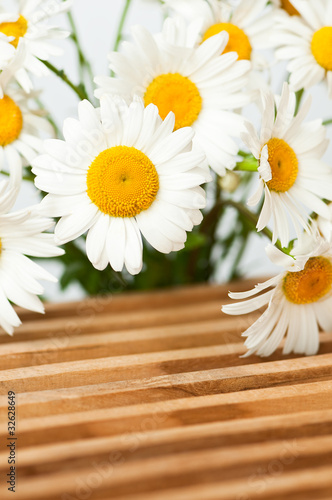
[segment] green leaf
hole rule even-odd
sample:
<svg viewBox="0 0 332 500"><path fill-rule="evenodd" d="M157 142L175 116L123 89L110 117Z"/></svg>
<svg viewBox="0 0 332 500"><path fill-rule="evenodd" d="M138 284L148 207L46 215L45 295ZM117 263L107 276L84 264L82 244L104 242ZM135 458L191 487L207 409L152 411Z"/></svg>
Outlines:
<svg viewBox="0 0 332 500"><path fill-rule="evenodd" d="M187 236L187 240L185 244L185 248L182 250L183 252L188 251L186 252L193 250L201 248L207 244L208 240L207 236L201 233L197 232L189 232Z"/></svg>

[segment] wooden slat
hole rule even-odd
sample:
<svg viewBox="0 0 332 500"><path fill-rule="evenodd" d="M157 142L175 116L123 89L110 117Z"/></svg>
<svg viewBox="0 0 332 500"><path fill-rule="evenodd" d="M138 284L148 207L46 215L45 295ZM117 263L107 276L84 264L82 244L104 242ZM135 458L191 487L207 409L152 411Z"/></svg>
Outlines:
<svg viewBox="0 0 332 500"><path fill-rule="evenodd" d="M216 448L221 448L253 443L260 443L269 440L287 440L293 442L298 438L329 435L332 430L332 410L295 413L291 415L283 415L251 418L249 428L247 419L239 419L232 422L216 422L157 430L138 435L132 433L100 438L92 438L24 448L20 453L20 477L27 475L33 470L40 472L51 472L73 468L78 469L85 466L88 459L94 459L102 462L108 459L111 450L116 450L126 457L125 461L164 456L178 452ZM7 453L3 453L0 457L0 463L4 470ZM44 461L47 452L47 462Z"/></svg>
<svg viewBox="0 0 332 500"><path fill-rule="evenodd" d="M140 432L142 428L142 423L149 422L153 429L160 428L168 428L180 425L184 426L205 422L209 422L240 418L249 418L256 415L259 407L259 415L281 414L305 411L309 404L313 404L318 410L331 409L332 381L321 382L271 388L207 396L193 397L182 399L172 399L155 402L78 412L74 416L70 414L52 415L40 418L23 419L20 423L20 441L24 446L33 444L50 443L56 440L56 435L61 435L62 440L78 439L82 435L91 437L113 435L125 432L129 428L136 432ZM0 439L4 439L5 433L0 432Z"/></svg>
<svg viewBox="0 0 332 500"><path fill-rule="evenodd" d="M199 304L186 305L181 308L165 307L158 309L153 309L147 314L146 310L141 311L125 312L114 312L110 314L98 313L90 314L86 316L80 314L64 320L60 318L56 319L48 319L47 314L44 321L34 321L25 323L18 330L12 342L24 341L26 338L48 340L50 346L54 345L54 338L58 339L59 345L69 343L71 337L85 333L120 332L124 330L143 329L152 327L177 325L177 327L194 322L208 321L212 319L218 320L226 322L226 327L231 324L230 319L225 317L221 317L220 306L221 300ZM237 329L239 332L249 322L243 318L238 324ZM7 343L8 339L6 335L0 336L0 342Z"/></svg>
<svg viewBox="0 0 332 500"><path fill-rule="evenodd" d="M124 330L120 332L106 333L92 333L85 335L76 335L66 339L45 339L20 342L4 345L1 349L0 357L1 365L4 369L58 362L90 359L108 356L112 357L120 355L139 354L162 352L168 348L175 349L183 349L213 345L228 344L241 341L240 333L238 329L233 330L234 322L217 320L188 323L182 326L179 332L179 325L158 326L151 328Z"/></svg>
<svg viewBox="0 0 332 500"><path fill-rule="evenodd" d="M82 301L62 304L62 303L47 304L47 315L48 319L61 317L64 318L83 315L88 316L94 313L100 314L112 312L129 312L137 310L149 310L157 308L160 309L170 307L182 307L186 304L198 304L227 298L228 292L230 290L244 291L252 288L257 284L257 279L233 282L231 285L217 286L195 285L188 287L175 287L169 290L156 290L152 292L130 292L125 295L116 293L109 293L105 295L86 299ZM23 321L41 321L40 315L33 312L16 308ZM264 277L258 280L259 281L266 281Z"/></svg>
<svg viewBox="0 0 332 500"><path fill-rule="evenodd" d="M289 378L292 377L292 389L297 390L296 384L304 383L309 377L311 381L324 380L331 378L332 353L326 355L251 365L246 365L185 373L165 375L160 371L158 376L153 376L143 379L136 379L139 372L135 364L127 366L126 377L130 380L118 380L123 376L123 372L113 374L113 369L108 358L100 359L88 366L82 362L78 364L69 363L36 368L39 374L35 379L27 373L33 368L22 369L20 375L24 383L20 388L20 418L48 415L87 410L91 407L98 409L122 406L139 403L143 400L146 402L161 401L194 396L225 393L289 384ZM0 400L0 415L6 412L7 398L3 396ZM18 379L11 374L17 370L8 370L8 376L18 387ZM77 387L77 376L85 385ZM26 389L37 391L24 393ZM243 353L242 345L238 352ZM45 390L50 388L59 390ZM40 376L40 370L44 375ZM42 397L40 392L43 388Z"/></svg>
<svg viewBox="0 0 332 500"><path fill-rule="evenodd" d="M92 299L77 303L48 305L46 316L20 311L24 323L12 339L0 332L0 444L0 498L14 498L5 488L8 451L4 445L7 439L7 390L16 390L18 422L18 474L16 500L70 500L84 498L95 500L207 500L211 499L230 500L251 499L332 500L332 334L321 334L321 346L317 357L283 356L281 347L269 358L240 358L246 352L240 334L258 317L257 313L238 318L224 316L219 309L227 300L227 289L246 290L254 285L250 281L220 287L200 286L149 293L135 293Z"/></svg>
<svg viewBox="0 0 332 500"><path fill-rule="evenodd" d="M117 468L112 468L112 473L106 461L101 490L111 490L113 496L127 495L131 491L146 493L156 489L163 490L171 488L216 481L222 476L235 480L252 476L263 463L270 464L279 460L277 472L286 464L289 471L301 468L315 467L318 461L332 467L332 437L320 437L298 440L294 443L274 442L246 445L235 448L228 448L198 451L143 460L139 462L123 463ZM70 493L75 492L75 483L91 475L96 471L91 463L90 466L80 471L78 478L73 477L72 471L68 471L48 474L42 478L32 479L28 478L22 481L20 498L35 494L35 499L55 499L64 491Z"/></svg>
<svg viewBox="0 0 332 500"><path fill-rule="evenodd" d="M248 481L225 481L211 484L213 485L193 486L182 488L169 490L165 493L126 496L126 500L175 500L222 500L247 499L278 500L282 499L289 500L331 500L332 476L332 467L319 467L313 470L311 468L293 472L285 472L281 474L256 474L250 476L250 484ZM99 496L97 500L108 500L108 497ZM116 500L122 497L112 497ZM92 498L97 499L96 495Z"/></svg>

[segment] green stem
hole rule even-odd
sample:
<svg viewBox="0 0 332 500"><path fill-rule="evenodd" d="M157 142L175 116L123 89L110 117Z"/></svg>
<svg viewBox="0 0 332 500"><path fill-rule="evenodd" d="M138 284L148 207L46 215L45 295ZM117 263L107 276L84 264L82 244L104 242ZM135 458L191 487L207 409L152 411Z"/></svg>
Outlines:
<svg viewBox="0 0 332 500"><path fill-rule="evenodd" d="M48 112L46 109L46 111L47 115L45 117L53 127L56 134L59 137L61 134L60 130L56 123L52 117ZM34 99L41 110L45 111L45 107L41 100L38 98Z"/></svg>
<svg viewBox="0 0 332 500"><path fill-rule="evenodd" d="M240 239L242 243L233 262L230 274L229 275L229 280L231 280L240 277L238 270L239 265L242 259L244 253L247 247L248 241L252 231L251 223L248 223L247 219L239 212L237 214L237 219L235 223L235 227L242 226L240 234L236 229L233 238L234 243L236 239ZM248 198L251 187L251 182L252 178L250 172L246 172L242 177L242 181L244 188L241 198L240 203L244 205Z"/></svg>
<svg viewBox="0 0 332 500"><path fill-rule="evenodd" d="M214 198L215 202L214 206L211 209L204 217L199 230L200 234L206 236L208 242L207 255L205 256L207 263L205 271L206 272L205 281L210 277L212 272L211 265L211 254L216 242L216 230L219 222L220 214L222 207L220 204L221 189L216 177ZM197 264L200 257L200 249L198 248L191 252L188 262L188 275L192 281L196 281Z"/></svg>
<svg viewBox="0 0 332 500"><path fill-rule="evenodd" d="M224 200L223 203L225 205L231 206L234 208L239 212L250 222L256 227L257 225L258 220L258 216L250 211L245 206L240 203L236 202L232 200ZM260 231L260 234L263 234L268 237L271 241L272 243L273 237L272 231L271 231L266 227ZM278 239L275 245L275 246L284 253L290 254L289 253L284 247L283 249L282 245Z"/></svg>
<svg viewBox="0 0 332 500"><path fill-rule="evenodd" d="M30 175L23 175L22 178L22 180L32 182L34 182L34 177ZM5 171L0 171L1 174L8 176L10 176L10 173Z"/></svg>
<svg viewBox="0 0 332 500"><path fill-rule="evenodd" d="M84 75L84 70L86 69L91 80L93 82L94 77L90 62L87 59L82 49L75 21L71 12L69 11L67 14L71 29L72 33L71 32L71 37L77 48L78 54L79 67L80 77L81 81L83 81Z"/></svg>
<svg viewBox="0 0 332 500"><path fill-rule="evenodd" d="M75 85L68 77L64 71L65 70L60 70L50 63L51 62L41 60L47 68L55 74L67 84L77 95L80 99L80 100L89 99L89 98L85 89L83 85Z"/></svg>
<svg viewBox="0 0 332 500"><path fill-rule="evenodd" d="M239 155L246 158L247 157L251 155L251 153L246 152L242 150L239 150L238 152L238 156Z"/></svg>
<svg viewBox="0 0 332 500"><path fill-rule="evenodd" d="M248 239L251 233L249 229L245 230L244 228L243 233L240 237L242 241L242 243L233 262L231 271L229 277L229 281L231 281L239 277L238 268L244 254L247 247Z"/></svg>
<svg viewBox="0 0 332 500"><path fill-rule="evenodd" d="M300 105L304 92L304 89L301 89L295 93L296 98L295 113L293 114L297 115Z"/></svg>
<svg viewBox="0 0 332 500"><path fill-rule="evenodd" d="M256 158L252 155L245 157L244 158L241 162L238 162L234 170L236 171L240 171L257 172L258 166L258 162Z"/></svg>
<svg viewBox="0 0 332 500"><path fill-rule="evenodd" d="M125 0L125 4L123 10L120 20L118 28L114 45L113 51L117 51L120 43L122 39L122 33L128 12L130 6L131 0Z"/></svg>
<svg viewBox="0 0 332 500"><path fill-rule="evenodd" d="M323 122L324 127L325 126L330 125L332 124L332 119L328 119L324 121Z"/></svg>
<svg viewBox="0 0 332 500"><path fill-rule="evenodd" d="M33 182L34 184L34 179L29 176L22 176L22 180L30 182Z"/></svg>

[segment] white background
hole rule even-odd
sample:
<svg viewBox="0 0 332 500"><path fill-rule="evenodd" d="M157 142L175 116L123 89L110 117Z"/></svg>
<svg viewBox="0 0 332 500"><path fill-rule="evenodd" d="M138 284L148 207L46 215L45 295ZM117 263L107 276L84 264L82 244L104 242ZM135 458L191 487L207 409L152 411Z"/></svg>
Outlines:
<svg viewBox="0 0 332 500"><path fill-rule="evenodd" d="M94 75L108 74L107 52L113 47L118 24L124 4L124 0L75 0L73 11L84 51L92 63ZM52 74L50 77L38 81L35 85L43 90L42 99L60 127L64 119L69 116L75 117L77 112L77 99L74 92ZM129 27L134 24L141 24L154 33L160 30L162 23L162 14L160 5L152 0L132 0L131 6L124 32L129 38ZM265 239L253 236L241 266L246 276L253 276L270 274L275 270L265 255L264 246L269 242ZM332 102L328 100L325 84L318 85L310 92L313 97L313 103L309 117L326 119L332 117ZM59 42L64 49L64 56L60 58L54 58L51 62L59 68L64 68L67 73L75 82L78 78L76 57L73 43L69 40ZM66 293L60 292L57 285L45 284L47 299L58 301L65 301L75 298L79 298L83 295L76 286L71 286ZM31 203L36 203L39 199L35 189L30 186L23 186L18 206L26 206ZM280 92L282 84L286 74L285 67L280 64L272 68L272 79L275 92ZM259 115L254 105L252 105L244 112L255 124L259 125ZM62 15L54 19L52 23L68 27L66 16ZM60 271L59 266L49 263L46 267L58 276ZM332 150L331 145L324 159L332 165ZM328 131L328 136L332 139L332 125ZM222 271L218 277L221 281L225 275Z"/></svg>

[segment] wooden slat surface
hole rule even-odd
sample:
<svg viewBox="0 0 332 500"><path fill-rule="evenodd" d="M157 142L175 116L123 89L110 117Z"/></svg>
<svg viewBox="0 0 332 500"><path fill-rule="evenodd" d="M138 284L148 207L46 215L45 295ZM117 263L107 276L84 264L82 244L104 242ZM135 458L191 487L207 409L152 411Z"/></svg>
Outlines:
<svg viewBox="0 0 332 500"><path fill-rule="evenodd" d="M219 309L227 300L227 287L198 286L185 289L104 297L71 304L49 304L45 317L26 311L19 311L24 322L12 339L0 331L0 498L20 500L241 500L261 499L332 500L332 334L322 333L319 355L313 357L283 356L281 347L268 359L239 357L246 352L240 334L259 316L227 317ZM18 409L17 452L18 467L16 493L7 492L7 393L15 390ZM234 290L246 290L252 283L242 282L232 286Z"/></svg>

